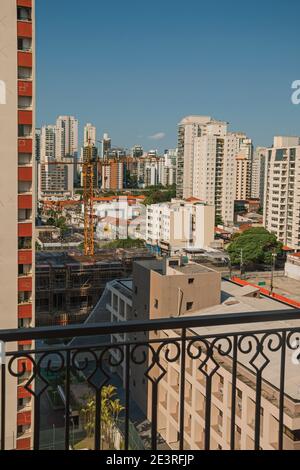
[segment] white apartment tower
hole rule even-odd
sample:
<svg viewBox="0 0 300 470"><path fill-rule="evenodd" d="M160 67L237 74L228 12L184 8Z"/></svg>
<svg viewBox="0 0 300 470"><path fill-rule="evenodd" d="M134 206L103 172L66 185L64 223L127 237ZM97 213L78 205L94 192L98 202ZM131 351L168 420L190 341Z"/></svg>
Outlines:
<svg viewBox="0 0 300 470"><path fill-rule="evenodd" d="M41 128L41 141L40 145L41 151L41 161L45 161L46 157L50 157L55 158L56 156L56 139L57 131L56 126L52 125L46 125Z"/></svg>
<svg viewBox="0 0 300 470"><path fill-rule="evenodd" d="M51 197L60 198L69 197L73 195L74 185L74 176L76 172L76 167L78 148L78 122L74 117L62 116L57 119L56 125L47 125L42 127L41 132L41 157L38 166L38 198L42 199Z"/></svg>
<svg viewBox="0 0 300 470"><path fill-rule="evenodd" d="M92 123L87 123L84 128L84 147L86 147L90 144L94 146L96 146L96 127L91 124Z"/></svg>
<svg viewBox="0 0 300 470"><path fill-rule="evenodd" d="M236 157L241 153L246 159L247 151L252 145L243 133L228 133L228 123L214 120L210 117L204 116L190 116L183 119L179 126L177 173L177 197L184 198L195 197L215 207L217 216L221 217L226 224L234 221L234 203L237 193Z"/></svg>
<svg viewBox="0 0 300 470"><path fill-rule="evenodd" d="M73 157L75 162L78 155L78 121L75 117L71 116L58 116L56 123L57 132L56 141L56 159L62 159L65 157Z"/></svg>
<svg viewBox="0 0 300 470"><path fill-rule="evenodd" d="M176 200L170 202L155 204L147 206L146 223L146 241L148 245L159 247L163 249L168 248L169 252L174 253L179 250L190 248L202 249L210 247L214 240L214 217L215 219L214 207L204 204L196 200L190 201Z"/></svg>
<svg viewBox="0 0 300 470"><path fill-rule="evenodd" d="M170 150L166 150L163 159L163 164L161 165L160 182L163 186L171 186L176 183L177 167L177 162L178 150L176 149L168 149Z"/></svg>
<svg viewBox="0 0 300 470"><path fill-rule="evenodd" d="M266 150L265 186L264 203L264 224L265 228L276 235L279 241L291 248L296 250L300 250L300 187L299 183L300 179L300 137L275 137L273 147Z"/></svg>
<svg viewBox="0 0 300 470"><path fill-rule="evenodd" d="M265 168L266 148L261 147L257 147L254 152L252 164L251 179L251 198L256 199L260 199L262 206L264 199L264 186L265 172Z"/></svg>

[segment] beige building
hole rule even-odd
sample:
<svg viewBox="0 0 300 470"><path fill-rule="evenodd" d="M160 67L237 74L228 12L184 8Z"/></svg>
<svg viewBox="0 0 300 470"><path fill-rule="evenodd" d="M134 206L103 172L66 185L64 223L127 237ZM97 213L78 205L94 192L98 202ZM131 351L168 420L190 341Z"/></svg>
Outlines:
<svg viewBox="0 0 300 470"><path fill-rule="evenodd" d="M228 132L228 122L218 121L206 116L190 116L183 119L179 125L177 172L177 197L182 198L196 197L210 205L214 205L216 213L225 223L232 223L234 219L234 203L237 193L237 187L242 188L242 180L240 186L237 184L236 165L236 159L238 155L242 155L246 158L252 147L251 140L247 139L245 134Z"/></svg>
<svg viewBox="0 0 300 470"><path fill-rule="evenodd" d="M247 139L242 136L242 141L240 146L240 150L236 157L236 191L235 200L246 200L251 198L251 187L252 169L253 151L253 147L251 139Z"/></svg>
<svg viewBox="0 0 300 470"><path fill-rule="evenodd" d="M261 206L263 206L264 200L264 190L265 168L265 163L266 149L262 147L257 147L253 153L253 157L251 175L251 199L260 199Z"/></svg>
<svg viewBox="0 0 300 470"><path fill-rule="evenodd" d="M102 185L101 188L103 190L113 190L118 191L123 190L124 184L124 163L116 159L110 159L101 164Z"/></svg>
<svg viewBox="0 0 300 470"><path fill-rule="evenodd" d="M273 147L266 149L265 184L264 205L264 224L265 228L276 235L279 241L291 248L296 250L300 248L300 188L299 184L300 170L300 141L299 137L283 137L279 136L274 138L274 143Z"/></svg>
<svg viewBox="0 0 300 470"><path fill-rule="evenodd" d="M60 163L51 157L45 157L38 165L38 200L49 199L63 199L67 197L73 197L74 185L74 162L73 158L69 158L67 157L63 159L63 163Z"/></svg>
<svg viewBox="0 0 300 470"><path fill-rule="evenodd" d="M115 282L112 287L108 283L108 288L111 292L110 302L107 307L111 314L111 321L137 320L158 318L177 317L192 313L200 309L215 305L220 303L220 289L221 277L219 273L194 263L186 264L179 258L167 258L163 260L144 260L135 262L133 266L133 280ZM146 414L151 400L147 394L147 383L143 374L143 366L135 366L131 372L133 398ZM119 335L112 338L113 343L126 339L133 341L144 339L149 336L145 334L129 335ZM123 363L119 371L120 376L124 376Z"/></svg>
<svg viewBox="0 0 300 470"><path fill-rule="evenodd" d="M134 263L133 280L115 281L108 285L109 299L107 307L114 322L145 318L156 319L165 317L194 316L282 310L284 306L272 299L261 297L259 289L252 287L241 287L227 281L221 281L218 273L206 269L199 265L190 264L185 265L175 258L163 261L155 260ZM205 376L212 374L210 442L211 449L230 449L232 411L232 356L223 354L214 349L214 362L210 360L205 365L204 349L199 357L199 343L194 343L185 358L184 445L185 450L200 450L205 448L205 413L207 385ZM153 367L146 373L156 379L162 373L158 388L158 431L169 447L175 450L179 448L180 408L180 357L176 360L166 360L165 353L160 353L160 364L163 369ZM236 393L235 432L235 449L254 450L255 438L256 371L252 363L256 349L251 352L238 353ZM267 354L270 361L263 371L260 420L260 447L265 450L275 450L278 445L279 419L280 359L281 352L268 350ZM299 393L300 387L299 366L292 361L293 350L287 350L284 408L283 449L300 449ZM131 365L131 395L151 421L152 386L150 381L145 375L145 365ZM213 337L231 332L243 333L261 330L262 324L194 328L188 332L188 336ZM264 329L274 329L299 327L299 320L276 322L269 321L263 324ZM125 340L133 342L148 340L148 334L115 335L112 340L115 344ZM172 330L150 335L150 340L177 338L179 333ZM176 357L176 346L168 344L169 357ZM261 356L253 363L258 367L263 364ZM119 375L125 380L124 369L120 366ZM148 363L150 367L152 354L148 350ZM224 350L226 345L222 339Z"/></svg>
<svg viewBox="0 0 300 470"><path fill-rule="evenodd" d="M0 233L0 305L1 309L0 328L5 329L34 326L34 320L34 244L32 238L35 217L34 204L35 173L34 156L35 104L35 51L34 0L1 0L0 47L0 80L1 84L0 111L0 158L3 163L3 170L0 176L0 218L2 222ZM23 361L26 372L22 381L11 377L7 377L5 447L9 449L29 449L31 445L31 433L32 425L31 408L32 402L30 394L23 388L25 376L30 376L31 367L29 362L19 360L17 365L20 369ZM13 344L13 349L30 349L32 342Z"/></svg>

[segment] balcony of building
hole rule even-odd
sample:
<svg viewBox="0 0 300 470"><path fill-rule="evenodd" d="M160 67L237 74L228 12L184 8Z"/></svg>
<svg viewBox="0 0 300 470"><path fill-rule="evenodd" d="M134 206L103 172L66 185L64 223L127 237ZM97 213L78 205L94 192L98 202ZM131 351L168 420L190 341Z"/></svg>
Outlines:
<svg viewBox="0 0 300 470"><path fill-rule="evenodd" d="M18 440L32 436L32 449L44 448L40 426L44 411L43 400L52 396L61 411L61 418L64 422L63 448L69 450L79 444L77 438L71 439L75 414L77 426L82 426L80 418L87 394L95 399L96 412L87 446L93 450L108 449L130 449L134 440L137 449L142 449L146 440L152 450L169 447L177 450L202 449L272 449L297 448L300 437L300 410L294 395L299 373L293 367L291 359L295 350L294 341L300 334L299 310L290 310L196 316L143 321L76 325L64 327L25 328L0 332L0 339L4 353L3 369L4 385L0 394L0 404L4 412L0 438L2 450L7 446L6 426L9 419L5 383L12 376L16 379L18 388ZM109 384L116 386L116 395L123 407L117 421L112 422L119 438L108 442L99 406L100 398ZM30 305L32 293L26 289L19 292L19 305ZM144 414L143 425L131 421L138 405ZM112 341L118 334L121 340L117 342ZM20 348L16 351L13 346L16 342ZM84 435L84 425L80 430Z"/></svg>
<svg viewBox="0 0 300 470"><path fill-rule="evenodd" d="M26 119L27 120L31 120L32 122L32 97L28 95L19 95L18 100L19 120L19 124L23 123L21 121ZM33 122L29 123L32 124L32 123Z"/></svg>

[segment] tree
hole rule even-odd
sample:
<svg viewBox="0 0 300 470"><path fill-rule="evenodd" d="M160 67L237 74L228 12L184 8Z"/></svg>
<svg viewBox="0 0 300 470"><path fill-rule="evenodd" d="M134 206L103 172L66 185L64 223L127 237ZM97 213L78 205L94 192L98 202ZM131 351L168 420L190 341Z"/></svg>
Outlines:
<svg viewBox="0 0 300 470"><path fill-rule="evenodd" d="M146 194L146 198L144 202L144 205L148 205L172 201L170 200L176 197L176 186L174 185L169 187L168 186L165 190L162 186L158 187L153 187L149 188L149 190Z"/></svg>
<svg viewBox="0 0 300 470"><path fill-rule="evenodd" d="M282 252L282 243L278 242L275 235L269 232L264 227L254 227L256 228L251 228L240 234L236 234L233 240L227 249L231 260L232 265L239 265L241 260L241 251L243 254L243 259L244 265L264 264L269 265L272 263L272 254L274 253L278 254Z"/></svg>
<svg viewBox="0 0 300 470"><path fill-rule="evenodd" d="M220 225L222 225L220 226L224 225L223 221L221 216L216 214L215 219L215 225L216 227Z"/></svg>
<svg viewBox="0 0 300 470"><path fill-rule="evenodd" d="M128 239L121 239L115 240L106 244L102 246L102 248L113 249L124 248L122 249L137 248L142 248L145 246L145 242L143 241L144 240L127 238Z"/></svg>
<svg viewBox="0 0 300 470"><path fill-rule="evenodd" d="M121 404L120 400L116 396L116 387L109 385L102 388L101 399L101 431L103 435L110 447L113 447L114 441L114 431L118 424L119 417L122 411L125 409ZM85 407L81 409L81 415L83 418L84 424L84 428L88 436L91 437L95 434L95 423L96 407L95 398L89 398Z"/></svg>
<svg viewBox="0 0 300 470"><path fill-rule="evenodd" d="M261 206L260 206L257 212L259 215L263 215L264 211L263 207Z"/></svg>

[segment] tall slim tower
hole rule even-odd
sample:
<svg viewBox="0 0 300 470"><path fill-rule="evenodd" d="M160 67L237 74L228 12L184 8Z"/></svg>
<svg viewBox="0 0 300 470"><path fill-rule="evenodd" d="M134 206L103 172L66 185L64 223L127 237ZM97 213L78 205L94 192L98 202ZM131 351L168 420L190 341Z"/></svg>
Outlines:
<svg viewBox="0 0 300 470"><path fill-rule="evenodd" d="M91 124L92 123L87 123L84 128L84 147L86 147L90 144L94 146L96 146L96 137L97 133L96 131L96 127Z"/></svg>
<svg viewBox="0 0 300 470"><path fill-rule="evenodd" d="M102 158L106 158L108 153L111 148L111 139L107 133L106 132L103 136L102 141L101 152L101 156Z"/></svg>
<svg viewBox="0 0 300 470"><path fill-rule="evenodd" d="M299 183L300 167L300 137L275 136L273 146L270 148L266 149L265 167L264 200L264 225L267 230L275 234L278 240L290 248L298 251L300 248L300 187Z"/></svg>
<svg viewBox="0 0 300 470"><path fill-rule="evenodd" d="M78 155L78 121L75 117L71 116L60 116L57 118L56 125L57 132L56 137L56 159L62 159L65 157L73 157L75 162Z"/></svg>
<svg viewBox="0 0 300 470"><path fill-rule="evenodd" d="M33 238L35 215L34 204L35 176L34 153L35 121L35 93L34 89L35 75L34 69L35 55L34 0L1 0L0 49L3 53L0 56L0 159L5 170L0 173L0 218L1 222L0 235L0 329L24 327L34 326L34 247ZM1 443L1 448L12 449L29 449L33 446L31 440L32 420L31 412L32 398L23 385L11 377L7 377L5 438ZM32 344L26 342L13 345L20 350L32 348ZM31 368L29 361L23 361L26 373L30 374Z"/></svg>
<svg viewBox="0 0 300 470"><path fill-rule="evenodd" d="M182 120L179 127L177 170L177 197L185 198L195 197L211 205L215 205L216 216L220 218L226 223L232 223L234 219L234 204L237 194L250 195L250 183L249 178L252 153L252 143L245 134L228 132L228 122L218 121L206 116L188 116ZM249 158L249 164L243 165L241 169L241 179L237 185L237 176L238 154Z"/></svg>

